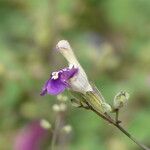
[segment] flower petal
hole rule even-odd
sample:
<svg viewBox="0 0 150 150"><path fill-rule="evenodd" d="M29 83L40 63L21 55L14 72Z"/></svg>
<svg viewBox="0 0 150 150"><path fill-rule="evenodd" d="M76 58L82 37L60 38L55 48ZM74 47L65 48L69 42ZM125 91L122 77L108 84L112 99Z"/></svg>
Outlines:
<svg viewBox="0 0 150 150"><path fill-rule="evenodd" d="M60 76L62 81L66 80L64 81L66 81L73 77L78 71L78 69L73 67L72 69L67 68L63 69L63 71Z"/></svg>
<svg viewBox="0 0 150 150"><path fill-rule="evenodd" d="M67 87L67 84L66 84L60 81L62 80L59 79L55 80L51 79L48 83L47 88L47 93L52 95L56 95L63 92Z"/></svg>
<svg viewBox="0 0 150 150"><path fill-rule="evenodd" d="M26 127L24 128L18 133L14 142L14 150L39 150L39 146L40 148L43 141L43 139L45 139L47 135L47 131L43 128L40 125L39 121L35 121L33 122Z"/></svg>
<svg viewBox="0 0 150 150"><path fill-rule="evenodd" d="M40 94L42 96L44 96L47 92L47 86L50 80L50 79L46 81L44 85Z"/></svg>
<svg viewBox="0 0 150 150"><path fill-rule="evenodd" d="M70 87L69 83L69 79L73 77L78 71L78 70L76 67L75 69L73 65L70 69L69 67L63 69L56 72L53 72L51 75L50 79L48 80L47 80L42 89L42 91L40 95L43 96L48 93L48 94L55 95L56 95L63 92L67 87Z"/></svg>

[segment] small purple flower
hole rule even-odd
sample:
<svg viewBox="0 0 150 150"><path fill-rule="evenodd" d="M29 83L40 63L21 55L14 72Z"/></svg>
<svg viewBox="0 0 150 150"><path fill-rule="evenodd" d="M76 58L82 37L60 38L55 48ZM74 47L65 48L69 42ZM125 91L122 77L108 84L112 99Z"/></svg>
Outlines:
<svg viewBox="0 0 150 150"><path fill-rule="evenodd" d="M65 89L70 87L69 80L73 77L78 73L78 69L73 66L69 66L69 67L63 69L56 72L52 72L51 77L50 75L50 79L48 79L42 89L41 95L43 96L43 95L47 94L47 93L52 95L56 95L63 92Z"/></svg>
<svg viewBox="0 0 150 150"><path fill-rule="evenodd" d="M69 64L69 67L63 69L52 73L49 80L47 80L44 86L43 86L41 94L42 96L46 94L57 95L61 93L67 88L71 89L71 90L85 94L87 91L91 91L93 90L89 82L86 74L84 70L76 58L72 49L68 41L62 40L61 41L60 40L56 46L56 47L59 53L60 53L65 57Z"/></svg>
<svg viewBox="0 0 150 150"><path fill-rule="evenodd" d="M43 139L45 139L47 134L46 129L42 128L40 125L39 121L34 121L36 122L33 122L24 128L18 133L16 139L15 137L14 146L14 150L40 150L41 142L42 144Z"/></svg>

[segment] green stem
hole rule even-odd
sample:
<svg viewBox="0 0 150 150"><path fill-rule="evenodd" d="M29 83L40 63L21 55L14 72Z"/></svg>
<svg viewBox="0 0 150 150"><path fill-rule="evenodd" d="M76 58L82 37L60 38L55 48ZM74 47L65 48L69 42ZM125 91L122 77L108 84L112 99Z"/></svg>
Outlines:
<svg viewBox="0 0 150 150"><path fill-rule="evenodd" d="M144 150L150 150L150 148L147 147L138 141L129 133L122 127L118 124L114 125L121 131L135 143Z"/></svg>
<svg viewBox="0 0 150 150"><path fill-rule="evenodd" d="M58 114L57 118L55 122L55 127L52 138L51 143L49 150L55 150L55 146L58 134L59 126L60 126L61 118L59 114Z"/></svg>
<svg viewBox="0 0 150 150"><path fill-rule="evenodd" d="M116 118L116 124L118 121L119 113L119 109L116 109L116 116L115 120Z"/></svg>
<svg viewBox="0 0 150 150"><path fill-rule="evenodd" d="M91 110L97 114L99 116L103 118L103 119L107 121L111 124L112 124L116 127L129 138L141 148L141 149L146 150L150 150L150 148L147 147L141 143L137 140L121 126L117 123L119 122L114 121L108 114L102 115L104 114L101 114L93 109L92 107Z"/></svg>

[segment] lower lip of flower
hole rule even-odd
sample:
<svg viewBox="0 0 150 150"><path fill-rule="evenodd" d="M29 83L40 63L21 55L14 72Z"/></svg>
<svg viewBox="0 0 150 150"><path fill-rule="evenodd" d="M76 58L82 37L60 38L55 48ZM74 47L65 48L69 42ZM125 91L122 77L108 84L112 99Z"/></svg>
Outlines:
<svg viewBox="0 0 150 150"><path fill-rule="evenodd" d="M70 87L69 84L69 80L77 74L78 70L76 67L75 69L73 65L71 69L71 67L68 67L58 71L59 72L54 72L52 73L50 78L45 84L42 89L41 95L43 96L44 95L47 93L52 95L56 95L64 91L65 89Z"/></svg>

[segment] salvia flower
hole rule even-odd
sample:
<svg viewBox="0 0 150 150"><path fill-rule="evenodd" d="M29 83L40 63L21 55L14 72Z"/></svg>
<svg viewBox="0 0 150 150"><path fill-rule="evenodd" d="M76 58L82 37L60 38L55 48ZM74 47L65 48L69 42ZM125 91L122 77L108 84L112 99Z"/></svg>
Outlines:
<svg viewBox="0 0 150 150"><path fill-rule="evenodd" d="M56 47L58 51L59 52L66 58L69 64L69 67L67 67L58 71L54 72L50 75L50 77L46 82L42 89L41 96L42 94L42 96L46 94L57 95L61 93L67 88L71 89L74 91L80 92L85 94L88 91L92 91L92 88L88 81L87 76L83 69L76 58L68 42L64 40L63 40L59 42L58 43Z"/></svg>

